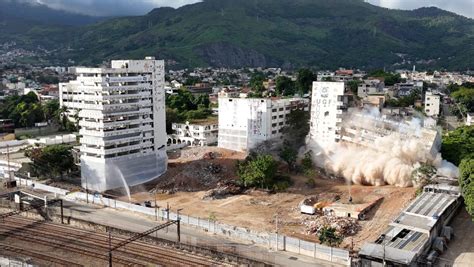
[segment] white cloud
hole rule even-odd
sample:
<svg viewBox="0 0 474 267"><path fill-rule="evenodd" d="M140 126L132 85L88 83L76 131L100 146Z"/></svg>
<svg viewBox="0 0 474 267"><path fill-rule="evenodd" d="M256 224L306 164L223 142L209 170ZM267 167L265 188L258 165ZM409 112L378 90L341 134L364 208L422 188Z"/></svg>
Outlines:
<svg viewBox="0 0 474 267"><path fill-rule="evenodd" d="M27 2L34 4L42 4L54 9L89 15L98 16L134 15L142 15L147 13L154 8L166 6L176 8L189 4L200 2L200 0L17 0L15 1Z"/></svg>
<svg viewBox="0 0 474 267"><path fill-rule="evenodd" d="M428 7L433 6L449 11L462 15L467 17L474 18L474 0L366 0L366 2L376 5L388 8L395 9L403 9L410 10L422 7Z"/></svg>
<svg viewBox="0 0 474 267"><path fill-rule="evenodd" d="M125 15L142 15L152 10L153 8L165 6L177 8L189 4L199 2L202 0L9 0L16 1L44 4L52 8L78 13L98 16ZM375 5L393 9L404 9L411 10L416 8L433 6L472 18L474 18L474 0L364 0Z"/></svg>

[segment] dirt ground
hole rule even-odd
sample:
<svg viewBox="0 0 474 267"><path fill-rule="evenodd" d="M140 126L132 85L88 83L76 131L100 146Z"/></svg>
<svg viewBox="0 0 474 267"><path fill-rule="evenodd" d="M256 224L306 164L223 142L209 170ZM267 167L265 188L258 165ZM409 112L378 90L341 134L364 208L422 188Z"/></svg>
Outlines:
<svg viewBox="0 0 474 267"><path fill-rule="evenodd" d="M365 220L359 222L361 230L353 236L346 237L341 247L359 249L362 244L367 241L373 241L399 213L415 196L415 188L400 188L392 186L372 187L374 186L347 185L344 181L325 178L320 176L315 178L316 184L314 188L309 188L305 183L308 178L301 176L292 176L293 185L284 193L272 194L256 190L248 191L241 195L231 196L224 199L202 200L208 189L214 188L218 182L235 179L235 162L244 158L245 154L214 148L209 149L218 157L214 159L204 159L207 149L200 148L196 149L182 150L180 159L178 154L170 159L169 171L157 185L157 196L158 206L163 207L169 204L172 210L183 209L180 213L202 218L214 218L223 223L250 228L259 231L276 231L275 217L278 213L279 232L291 236L317 242L317 236L308 234L304 222L312 221L312 215L301 215L298 208L301 201L308 196L314 196L321 200L333 200L337 197L342 202L346 202L351 196L354 203L366 203L380 197L384 199L368 213ZM154 190L132 193L132 201L141 203L147 200L153 202L155 197ZM215 173L206 169L210 164L221 165L221 172ZM156 185L149 185L148 189L152 188ZM126 202L126 197L120 198Z"/></svg>
<svg viewBox="0 0 474 267"><path fill-rule="evenodd" d="M474 258L474 223L469 215L465 209L465 207L461 207L459 213L455 216L450 224L454 231L454 239L449 242L447 249L440 257L439 261L437 262L436 266L443 267L447 266L464 267L473 266Z"/></svg>

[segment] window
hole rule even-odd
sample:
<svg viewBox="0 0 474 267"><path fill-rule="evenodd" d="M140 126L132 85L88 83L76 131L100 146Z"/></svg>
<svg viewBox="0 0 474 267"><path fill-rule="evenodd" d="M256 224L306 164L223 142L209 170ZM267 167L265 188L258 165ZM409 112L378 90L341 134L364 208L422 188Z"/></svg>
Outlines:
<svg viewBox="0 0 474 267"><path fill-rule="evenodd" d="M278 124L274 123L273 122L272 127L276 127L277 125Z"/></svg>
<svg viewBox="0 0 474 267"><path fill-rule="evenodd" d="M279 115L279 118L284 118L284 115Z"/></svg>
<svg viewBox="0 0 474 267"><path fill-rule="evenodd" d="M283 111L285 109L283 108L279 108L279 111Z"/></svg>
<svg viewBox="0 0 474 267"><path fill-rule="evenodd" d="M272 109L272 112L277 112L277 109Z"/></svg>

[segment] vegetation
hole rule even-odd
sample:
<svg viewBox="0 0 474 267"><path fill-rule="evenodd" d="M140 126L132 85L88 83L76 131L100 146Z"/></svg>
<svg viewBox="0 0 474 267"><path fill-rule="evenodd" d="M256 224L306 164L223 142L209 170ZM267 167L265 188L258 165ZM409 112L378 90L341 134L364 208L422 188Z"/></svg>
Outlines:
<svg viewBox="0 0 474 267"><path fill-rule="evenodd" d="M474 158L474 126L463 126L465 127L460 127L453 131L447 133L443 138L441 151L443 158L451 162L456 165L459 165L463 159L468 158Z"/></svg>
<svg viewBox="0 0 474 267"><path fill-rule="evenodd" d="M310 177L314 176L314 165L312 157L312 151L309 151L304 154L304 157L301 162L302 168L305 175Z"/></svg>
<svg viewBox="0 0 474 267"><path fill-rule="evenodd" d="M295 109L290 112L286 117L287 125L283 129L283 138L285 143L294 150L298 151L300 147L304 145L306 137L309 133L310 127L309 123L310 115L309 111L307 111L300 109Z"/></svg>
<svg viewBox="0 0 474 267"><path fill-rule="evenodd" d="M177 122L182 122L200 119L204 119L210 116L212 113L211 107L208 95L203 95L195 96L188 91L181 88L176 95L166 95L166 124L167 132L170 133L172 132L171 128L171 124Z"/></svg>
<svg viewBox="0 0 474 267"><path fill-rule="evenodd" d="M248 0L206 0L194 5L189 5L177 9L158 8L143 16L112 18L99 23L78 27L67 27L43 24L28 20L11 18L16 12L4 12L6 16L0 29L0 42L15 41L19 46L34 48L39 45L46 48L54 48L56 52L51 54L52 59L75 60L77 64L98 64L112 58L143 58L146 54L177 61L177 67L214 66L240 67L247 66L288 66L296 68L310 66L320 69L357 66L366 69L389 67L396 63L403 63L396 68L410 67L407 62L419 60L431 60L429 68L473 69L473 56L474 20L435 8L422 8L411 11L391 10L371 5L362 1L336 0L332 1ZM417 64L417 68L424 68L423 64ZM36 16L22 16L30 19ZM402 60L398 53L405 55Z"/></svg>
<svg viewBox="0 0 474 267"><path fill-rule="evenodd" d="M474 87L468 87L460 86L462 87L458 87L455 91L451 93L451 97L456 101L457 105L453 105L452 109L451 109L454 114L459 116L460 117L465 117L467 113L474 112Z"/></svg>
<svg viewBox="0 0 474 267"><path fill-rule="evenodd" d="M295 167L298 152L293 148L286 143L285 143L282 148L279 155L288 165L289 172L290 171L292 171Z"/></svg>
<svg viewBox="0 0 474 267"><path fill-rule="evenodd" d="M424 187L426 185L431 183L431 178L435 175L437 171L435 167L431 165L426 164L422 164L421 166L414 170L413 169L412 175L412 179L418 186L420 188Z"/></svg>
<svg viewBox="0 0 474 267"><path fill-rule="evenodd" d="M307 69L300 69L298 72L297 76L296 85L298 92L298 93L303 94L301 95L306 94L311 90L313 81L315 81L317 77L316 76L311 70Z"/></svg>
<svg viewBox="0 0 474 267"><path fill-rule="evenodd" d="M276 92L278 95L289 96L293 96L295 93L296 83L292 81L289 77L285 76L278 76L276 80Z"/></svg>
<svg viewBox="0 0 474 267"><path fill-rule="evenodd" d="M344 238L336 233L336 229L332 227L324 226L321 230L319 234L319 240L321 244L326 244L330 246L331 247L338 246L342 243L343 239Z"/></svg>
<svg viewBox="0 0 474 267"><path fill-rule="evenodd" d="M358 94L358 89L359 85L363 82L362 81L352 80L353 81L348 81L347 84L349 86L350 90L353 94L353 95L357 96Z"/></svg>
<svg viewBox="0 0 474 267"><path fill-rule="evenodd" d="M64 173L71 171L75 168L74 161L73 157L71 153L71 146L65 145L53 145L42 148L37 147L29 150L24 154L32 160L32 167L34 174L40 177L55 178L63 178Z"/></svg>
<svg viewBox="0 0 474 267"><path fill-rule="evenodd" d="M386 72L382 70L376 70L371 72L366 76L371 77L379 77L384 79L384 81L385 85L389 86L393 86L394 84L402 82L402 80L400 76L400 74L395 74Z"/></svg>
<svg viewBox="0 0 474 267"><path fill-rule="evenodd" d="M237 175L239 176L241 184L246 187L255 187L265 189L270 189L280 191L287 189L291 185L291 181L290 177L286 176L282 176L277 174L278 162L270 155L262 155L250 154L245 161L237 163Z"/></svg>
<svg viewBox="0 0 474 267"><path fill-rule="evenodd" d="M464 199L464 202L466 206L466 209L471 216L473 221L474 221L474 157L470 157L462 160L459 167L460 171L459 183L461 188L461 192Z"/></svg>
<svg viewBox="0 0 474 267"><path fill-rule="evenodd" d="M386 102L386 106L393 107L406 107L413 106L417 100L421 99L421 92L418 90L416 90L412 92L411 91L410 95L401 97L397 99L393 98L387 100Z"/></svg>
<svg viewBox="0 0 474 267"><path fill-rule="evenodd" d="M459 166L460 175L459 179L459 183L466 207L466 209L473 219L474 221L474 126L464 126L450 132L444 136L441 151L443 158Z"/></svg>
<svg viewBox="0 0 474 267"><path fill-rule="evenodd" d="M265 78L264 74L260 72L255 72L257 73L253 73L250 80L249 85L255 93L260 94L264 91L264 88L263 83L265 79Z"/></svg>
<svg viewBox="0 0 474 267"><path fill-rule="evenodd" d="M12 119L16 127L33 127L35 123L44 122L48 122L56 124L60 126L61 130L70 131L77 131L77 126L69 121L67 117L66 110L64 107L60 108L59 101L55 100L48 101L43 103L39 102L37 95L31 92L26 95L18 96L7 96L0 107L0 118Z"/></svg>

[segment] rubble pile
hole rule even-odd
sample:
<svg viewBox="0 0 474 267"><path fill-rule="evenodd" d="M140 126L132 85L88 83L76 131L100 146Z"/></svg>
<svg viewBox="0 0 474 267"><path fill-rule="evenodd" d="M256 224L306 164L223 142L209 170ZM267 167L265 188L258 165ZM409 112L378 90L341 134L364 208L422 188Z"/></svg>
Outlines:
<svg viewBox="0 0 474 267"><path fill-rule="evenodd" d="M358 222L355 218L346 217L324 216L320 216L303 222L307 229L306 234L311 235L318 235L324 227L331 227L336 229L336 233L343 236L350 236L356 234L361 228Z"/></svg>
<svg viewBox="0 0 474 267"><path fill-rule="evenodd" d="M218 183L217 187L206 192L202 198L204 200L222 199L227 197L230 196L241 194L244 190L244 188L240 186L235 184L235 183L228 182L223 184L222 183Z"/></svg>

